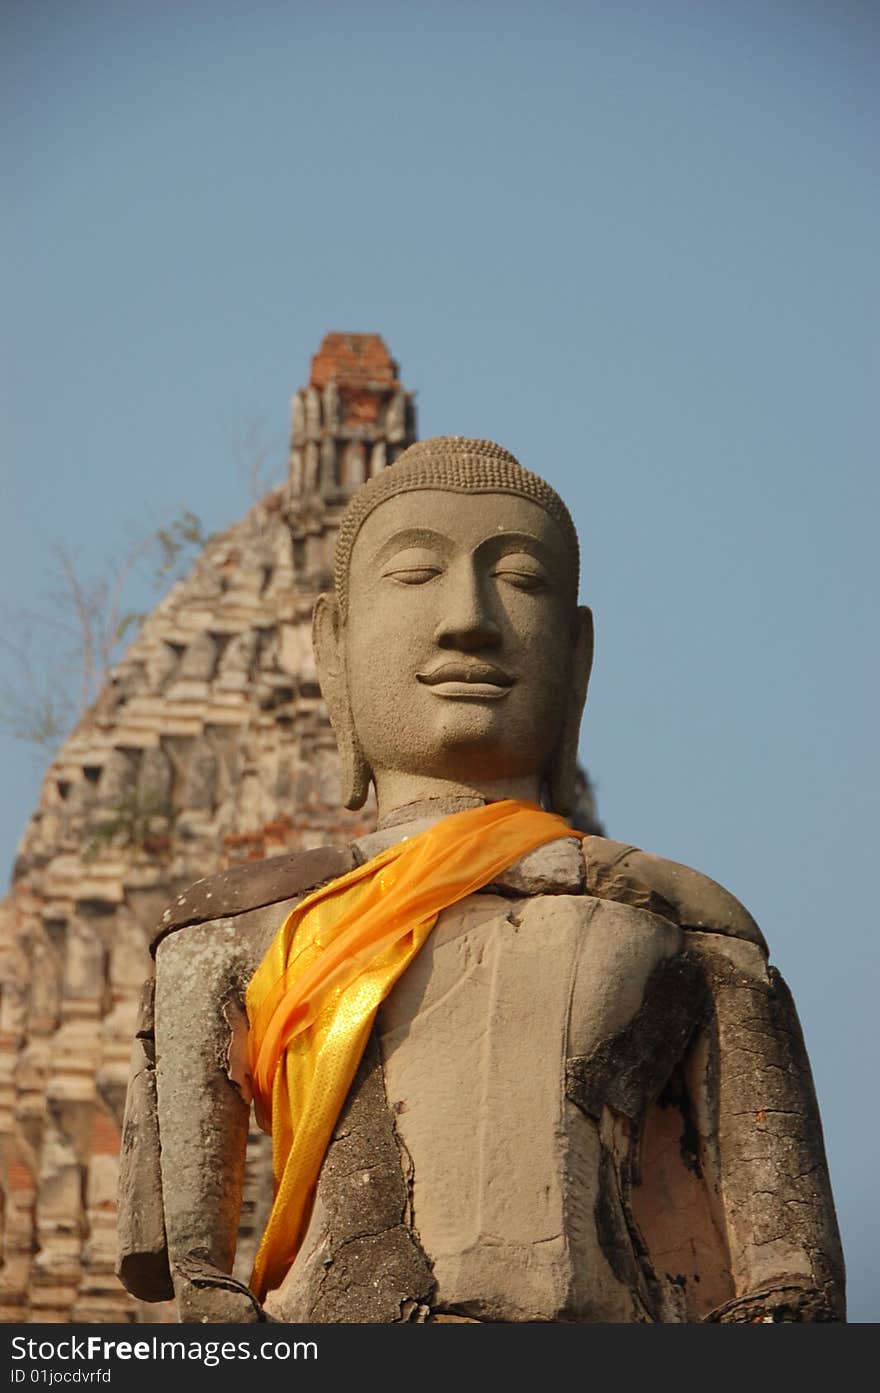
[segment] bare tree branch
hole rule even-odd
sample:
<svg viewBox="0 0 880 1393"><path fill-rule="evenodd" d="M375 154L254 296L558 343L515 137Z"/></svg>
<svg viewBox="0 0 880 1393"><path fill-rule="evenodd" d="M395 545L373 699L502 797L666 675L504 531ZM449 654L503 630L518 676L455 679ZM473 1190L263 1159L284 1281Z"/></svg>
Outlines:
<svg viewBox="0 0 880 1393"><path fill-rule="evenodd" d="M126 635L145 618L144 613L123 607L134 569L145 557L159 552L151 582L155 588L163 588L176 579L210 540L196 514L186 509L166 526L131 545L122 558L110 566L107 575L88 579L75 556L61 543L53 548L57 583L49 595L51 606L47 613L21 612L6 627L19 638L0 638L0 642L12 659L14 675L0 686L0 726L15 738L53 749L96 699ZM31 655L35 633L42 635L42 658L35 664ZM79 688L76 700L71 694L71 688ZM67 640L59 650L59 639Z"/></svg>

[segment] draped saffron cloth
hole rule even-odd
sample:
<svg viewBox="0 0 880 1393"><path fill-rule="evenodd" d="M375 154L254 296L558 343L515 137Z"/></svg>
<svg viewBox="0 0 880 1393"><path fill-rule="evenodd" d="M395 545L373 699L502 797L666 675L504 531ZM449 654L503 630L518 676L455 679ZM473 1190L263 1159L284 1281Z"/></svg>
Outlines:
<svg viewBox="0 0 880 1393"><path fill-rule="evenodd" d="M258 1121L273 1136L274 1205L255 1260L250 1286L260 1299L279 1284L294 1260L303 1236L324 1154L360 1061L379 1005L425 942L440 912L486 885L526 853L553 839L584 835L534 804L508 799L447 816L423 832L397 844L305 898L285 920L248 987L249 1053Z"/></svg>

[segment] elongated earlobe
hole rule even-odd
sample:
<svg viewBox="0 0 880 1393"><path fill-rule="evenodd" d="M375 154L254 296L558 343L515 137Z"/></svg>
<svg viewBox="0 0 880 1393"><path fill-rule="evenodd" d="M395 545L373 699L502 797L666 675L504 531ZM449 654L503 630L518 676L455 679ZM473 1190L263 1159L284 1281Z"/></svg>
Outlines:
<svg viewBox="0 0 880 1393"><path fill-rule="evenodd" d="M368 795L372 774L358 743L348 693L342 644L341 619L335 595L320 595L314 607L312 634L318 677L338 746L344 806L353 810L362 807Z"/></svg>
<svg viewBox="0 0 880 1393"><path fill-rule="evenodd" d="M585 607L579 607L577 616L571 672L571 683L562 732L548 771L548 779L553 811L567 817L573 809L576 783L578 742L582 712L584 707L593 659L594 637L592 611Z"/></svg>

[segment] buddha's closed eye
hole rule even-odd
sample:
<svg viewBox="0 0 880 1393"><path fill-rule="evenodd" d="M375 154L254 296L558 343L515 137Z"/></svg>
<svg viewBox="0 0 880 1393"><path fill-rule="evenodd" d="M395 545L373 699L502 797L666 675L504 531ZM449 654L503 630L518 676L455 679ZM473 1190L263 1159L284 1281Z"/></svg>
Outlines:
<svg viewBox="0 0 880 1393"><path fill-rule="evenodd" d="M409 566L400 568L388 569L383 572L383 577L394 580L400 583L411 585L419 585L431 580L441 573L440 567L424 566Z"/></svg>
<svg viewBox="0 0 880 1393"><path fill-rule="evenodd" d="M414 585L424 584L442 573L443 567L441 561L434 553L423 548L410 548L390 558L382 568L382 577L404 584Z"/></svg>

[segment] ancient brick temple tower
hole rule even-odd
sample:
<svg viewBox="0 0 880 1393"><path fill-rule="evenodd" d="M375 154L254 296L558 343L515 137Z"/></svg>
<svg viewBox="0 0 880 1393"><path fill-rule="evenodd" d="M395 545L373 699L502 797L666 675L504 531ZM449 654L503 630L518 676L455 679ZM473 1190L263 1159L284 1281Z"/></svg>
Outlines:
<svg viewBox="0 0 880 1393"><path fill-rule="evenodd" d="M55 757L22 840L10 895L0 909L0 1134L3 1174L3 1219L0 1321L120 1320L135 1315L135 1306L115 1278L115 1190L122 1110L139 992L150 965L146 945L168 899L182 885L234 861L345 838L372 818L340 811L335 745L316 682L310 647L310 611L316 594L330 585L337 522L350 493L415 439L415 408L379 335L328 334L313 361L310 383L293 398L289 481L206 547L190 575L167 594L111 674L97 702ZM264 1188L257 1164L250 1182L255 1207ZM96 828L117 830L95 846Z"/></svg>
<svg viewBox="0 0 880 1393"><path fill-rule="evenodd" d="M161 1318L164 1309L139 1307L114 1278L116 1184L122 1113L141 986L150 969L147 943L168 901L180 888L233 862L350 838L372 824L372 808L351 815L340 808L335 744L317 684L310 645L310 616L315 595L330 586L337 521L351 493L416 438L415 408L379 335L329 333L313 360L310 383L293 398L289 480L207 545L190 574L163 598L45 774L40 800L22 838L10 894L0 907L0 1134L3 1192L0 1321L98 1321ZM252 1137L236 1271L245 1278L271 1200L268 1138ZM590 827L593 809L585 786L578 824Z"/></svg>

